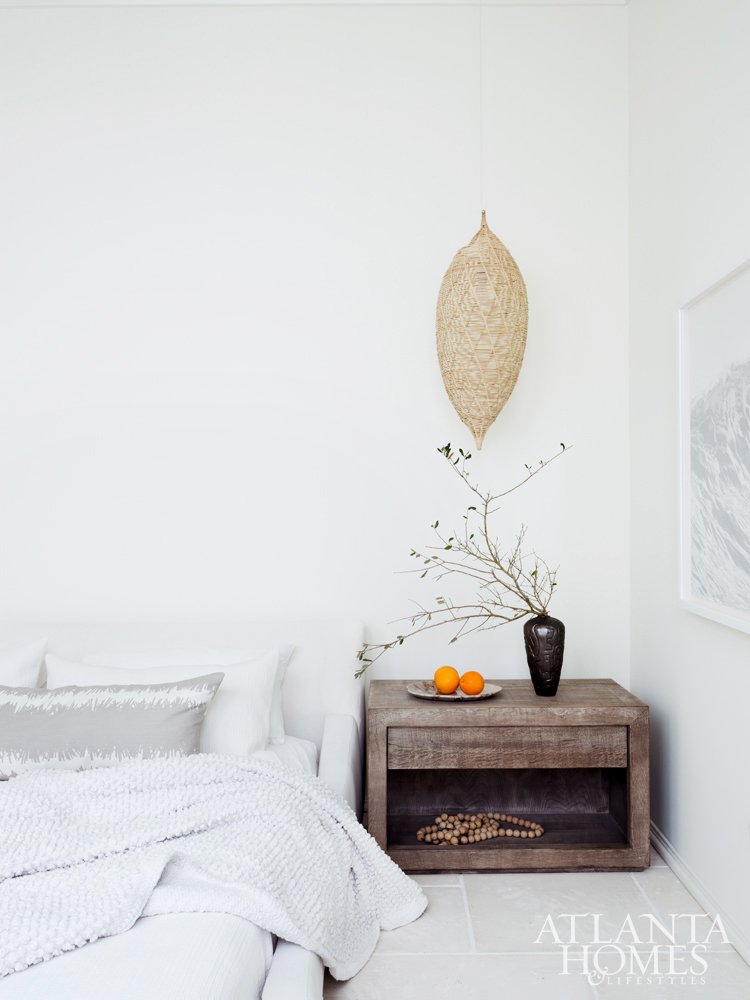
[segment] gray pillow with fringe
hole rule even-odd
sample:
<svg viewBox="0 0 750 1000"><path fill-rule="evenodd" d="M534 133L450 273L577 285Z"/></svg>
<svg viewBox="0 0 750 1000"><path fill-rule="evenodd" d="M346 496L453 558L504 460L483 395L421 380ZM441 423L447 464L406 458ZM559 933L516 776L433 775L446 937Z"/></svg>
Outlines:
<svg viewBox="0 0 750 1000"><path fill-rule="evenodd" d="M0 781L38 767L74 769L113 765L127 760L192 754L198 751L201 727L205 713L224 676L218 672L177 682L146 685L69 686L51 689L0 686Z"/></svg>

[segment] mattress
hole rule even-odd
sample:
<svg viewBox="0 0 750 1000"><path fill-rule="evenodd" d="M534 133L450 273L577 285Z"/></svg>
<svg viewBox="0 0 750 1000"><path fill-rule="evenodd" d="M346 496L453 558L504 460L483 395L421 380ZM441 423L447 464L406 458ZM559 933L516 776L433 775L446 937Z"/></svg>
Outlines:
<svg viewBox="0 0 750 1000"><path fill-rule="evenodd" d="M272 956L272 939L269 933L236 916L212 913L162 915L140 918L128 932L101 940L0 980L0 1000L210 1000L259 1000Z"/></svg>
<svg viewBox="0 0 750 1000"><path fill-rule="evenodd" d="M0 1000L259 1000L273 953L272 934L236 916L218 913L189 913L143 917L126 933L107 938L0 980ZM315 743L288 735L283 743L256 754L261 758L281 760L285 764L317 775L318 753Z"/></svg>

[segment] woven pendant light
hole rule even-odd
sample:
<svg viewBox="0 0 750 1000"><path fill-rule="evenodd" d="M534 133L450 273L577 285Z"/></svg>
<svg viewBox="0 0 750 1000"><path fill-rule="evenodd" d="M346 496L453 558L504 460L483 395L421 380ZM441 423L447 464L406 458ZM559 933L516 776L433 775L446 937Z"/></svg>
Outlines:
<svg viewBox="0 0 750 1000"><path fill-rule="evenodd" d="M437 302L437 349L440 368L447 393L460 418L471 431L480 450L487 431L502 409L516 385L523 358L527 333L528 305L525 285L517 264L507 249L489 228L483 210L481 227L469 244L458 251L443 278Z"/></svg>

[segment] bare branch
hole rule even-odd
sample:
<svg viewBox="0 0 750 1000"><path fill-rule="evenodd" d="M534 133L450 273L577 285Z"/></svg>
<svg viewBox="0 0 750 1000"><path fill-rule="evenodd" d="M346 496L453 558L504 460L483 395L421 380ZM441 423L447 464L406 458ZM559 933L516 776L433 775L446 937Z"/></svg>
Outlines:
<svg viewBox="0 0 750 1000"><path fill-rule="evenodd" d="M467 469L471 454L459 448L457 454L449 444L438 450L478 501L468 507L463 515L463 529L447 535L439 530L439 520L430 525L440 545L427 545L425 553L412 549L411 557L421 560L422 566L404 572L418 572L421 578L435 582L446 577L462 576L478 585L474 603L454 604L449 597L437 597L434 606L426 607L416 601L418 611L393 623L408 621L412 628L385 643L364 643L356 655L361 665L354 676L359 677L386 652L425 631L452 625L455 629L451 642L477 631L490 630L531 615L546 615L550 601L557 587L557 572L534 552L524 553L526 527L522 524L512 546L504 548L491 532L491 518L500 508L498 502L527 483L568 449L563 443L558 452L532 466L526 465L527 475L513 486L498 493L484 492L470 479Z"/></svg>

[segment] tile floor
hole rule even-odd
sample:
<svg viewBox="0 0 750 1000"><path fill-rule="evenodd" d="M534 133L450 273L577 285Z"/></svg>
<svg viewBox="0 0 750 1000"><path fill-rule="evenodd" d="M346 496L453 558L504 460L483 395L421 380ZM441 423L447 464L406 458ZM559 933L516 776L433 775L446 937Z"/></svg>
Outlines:
<svg viewBox="0 0 750 1000"><path fill-rule="evenodd" d="M548 913L558 923L561 936L569 927L562 913L601 913L599 940L616 935L629 914L640 931L639 915L647 913L664 922L670 913L702 914L701 907L654 851L650 870L640 873L418 875L429 901L428 909L416 923L382 934L374 956L360 974L345 984L326 978L325 1000L533 1000L746 1000L750 1000L750 968L730 946L715 938L703 957L702 976L649 977L625 979L624 974L593 983L580 973L580 961L570 975L562 975L562 951L549 933L535 945ZM597 950L592 925L587 922L576 936L578 947L587 942L591 953ZM688 922L681 922L676 942L689 945L691 934ZM614 948L604 948L599 963L621 961ZM642 961L648 961L649 946L637 949ZM662 962L668 961L666 946L659 949ZM699 922L705 936L709 923Z"/></svg>

